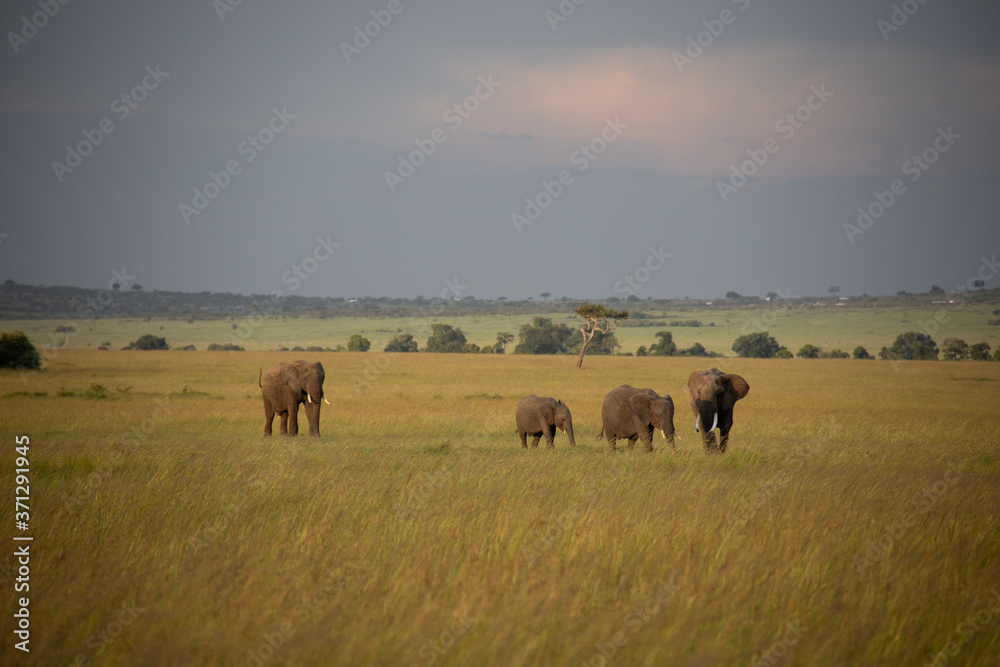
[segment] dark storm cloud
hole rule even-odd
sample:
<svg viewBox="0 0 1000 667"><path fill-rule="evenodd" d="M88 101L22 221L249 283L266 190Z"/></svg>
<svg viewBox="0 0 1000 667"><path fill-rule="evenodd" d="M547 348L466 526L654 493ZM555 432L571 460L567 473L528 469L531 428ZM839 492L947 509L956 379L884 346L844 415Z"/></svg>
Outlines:
<svg viewBox="0 0 1000 667"><path fill-rule="evenodd" d="M1000 13L995 3L937 1L802 3L743 0L688 5L544 2L484 3L377 0L316 6L206 3L180 7L151 3L6 3L1 10L0 112L5 222L0 224L0 277L28 283L101 286L124 265L146 288L259 292L290 288L288 272L328 237L341 245L295 288L301 295L433 295L456 276L474 296L609 296L661 244L672 256L639 289L638 296L716 296L732 288L752 295L789 287L794 294L816 294L837 283L845 293L911 291L963 281L1000 242L992 211L1000 102L1000 46L992 33ZM511 221L538 211L528 226ZM941 132L955 138L942 150Z"/></svg>

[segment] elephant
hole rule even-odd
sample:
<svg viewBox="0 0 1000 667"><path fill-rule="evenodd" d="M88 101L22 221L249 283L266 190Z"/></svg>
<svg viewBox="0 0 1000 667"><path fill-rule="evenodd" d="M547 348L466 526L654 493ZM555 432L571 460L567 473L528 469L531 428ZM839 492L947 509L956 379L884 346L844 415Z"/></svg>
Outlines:
<svg viewBox="0 0 1000 667"><path fill-rule="evenodd" d="M273 418L276 412L281 417L280 434L293 436L298 434L298 404L305 404L305 411L311 436L319 436L320 401L330 404L324 396L322 385L325 379L325 372L321 363L312 363L300 360L290 363L282 362L272 367L268 372L258 379L258 383L262 390L265 415L264 435L271 435Z"/></svg>
<svg viewBox="0 0 1000 667"><path fill-rule="evenodd" d="M519 401L516 410L516 425L522 447L527 448L526 436L533 435L532 447L537 447L543 434L548 448L554 448L554 438L558 427L568 436L570 446L576 446L571 414L568 408L562 401L549 397L542 397L535 395L530 395Z"/></svg>
<svg viewBox="0 0 1000 667"><path fill-rule="evenodd" d="M668 395L660 396L653 390L648 388L638 389L628 385L622 385L606 394L601 410L603 425L601 434L606 436L611 452L616 450L616 439L623 438L628 440L628 449L632 449L638 439L642 439L646 453L653 451L652 441L654 429L659 429L663 437L667 439L672 449L677 449L674 441L675 431L673 422L674 408L672 398Z"/></svg>
<svg viewBox="0 0 1000 667"><path fill-rule="evenodd" d="M749 393L749 386L745 379L738 375L724 373L715 368L704 371L695 371L691 373L688 382L689 397L692 410L696 417L695 430L701 432L706 451L714 451L725 452L733 422L733 411L735 403ZM716 446L714 429L718 426L720 433L719 442Z"/></svg>

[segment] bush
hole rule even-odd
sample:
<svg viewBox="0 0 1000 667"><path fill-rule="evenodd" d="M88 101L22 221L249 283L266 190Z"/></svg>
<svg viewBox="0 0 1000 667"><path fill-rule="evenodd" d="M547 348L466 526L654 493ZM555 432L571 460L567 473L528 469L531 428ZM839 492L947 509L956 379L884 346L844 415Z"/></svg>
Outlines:
<svg viewBox="0 0 1000 667"><path fill-rule="evenodd" d="M164 337L158 337L148 334L142 336L135 341L131 342L126 349L135 350L166 350L170 348Z"/></svg>
<svg viewBox="0 0 1000 667"><path fill-rule="evenodd" d="M523 325L519 331L519 341L514 350L514 354L548 354L567 353L572 349L574 342L574 330L564 324L555 324L548 318L536 316L530 324Z"/></svg>
<svg viewBox="0 0 1000 667"><path fill-rule="evenodd" d="M783 347L775 353L773 358L780 359L792 359L793 355L790 351Z"/></svg>
<svg viewBox="0 0 1000 667"><path fill-rule="evenodd" d="M970 359L977 361L987 361L991 360L990 353L991 346L985 342L980 342L970 346Z"/></svg>
<svg viewBox="0 0 1000 667"><path fill-rule="evenodd" d="M732 345L732 349L739 357L752 358L774 358L779 350L785 349L767 332L759 332L743 335L737 338Z"/></svg>
<svg viewBox="0 0 1000 667"><path fill-rule="evenodd" d="M798 358L803 358L814 359L819 358L822 352L821 348L810 344L806 344L800 348L797 354Z"/></svg>
<svg viewBox="0 0 1000 667"><path fill-rule="evenodd" d="M643 357L647 356L647 350L645 346L639 346L635 354L635 356L639 357Z"/></svg>
<svg viewBox="0 0 1000 667"><path fill-rule="evenodd" d="M244 348L235 344L230 343L222 344L213 343L208 345L206 349L209 351L244 351Z"/></svg>
<svg viewBox="0 0 1000 667"><path fill-rule="evenodd" d="M17 330L12 333L0 332L0 368L20 368L30 370L35 370L41 368L41 355L23 332Z"/></svg>
<svg viewBox="0 0 1000 667"><path fill-rule="evenodd" d="M962 339L952 337L944 340L942 344L942 358L945 360L962 360L968 358L970 354L970 349L968 344Z"/></svg>
<svg viewBox="0 0 1000 667"><path fill-rule="evenodd" d="M657 341L650 346L647 353L654 356L675 356L678 348L672 339L672 333L667 331L660 331L655 334Z"/></svg>
<svg viewBox="0 0 1000 667"><path fill-rule="evenodd" d="M678 350L676 356L707 357L715 357L720 356L716 353L707 351L701 343L695 342L691 347Z"/></svg>
<svg viewBox="0 0 1000 667"><path fill-rule="evenodd" d="M821 354L822 358L835 359L847 359L851 356L846 352L839 349L835 349L828 352Z"/></svg>
<svg viewBox="0 0 1000 667"><path fill-rule="evenodd" d="M863 346L857 346L853 351L853 359L874 359Z"/></svg>
<svg viewBox="0 0 1000 667"><path fill-rule="evenodd" d="M367 352L370 348L371 344L370 340L358 334L353 334L348 341L347 351L356 352Z"/></svg>
<svg viewBox="0 0 1000 667"><path fill-rule="evenodd" d="M435 323L431 325L432 332L425 345L425 351L430 352L437 352L454 353L463 352L467 342L464 334L460 328L456 328L446 324Z"/></svg>
<svg viewBox="0 0 1000 667"><path fill-rule="evenodd" d="M399 333L384 349L385 352L418 352L418 343L413 338L412 334L406 333Z"/></svg>
<svg viewBox="0 0 1000 667"><path fill-rule="evenodd" d="M929 335L914 331L910 331L898 335L891 346L882 348L878 356L885 360L937 360L939 351L937 345Z"/></svg>

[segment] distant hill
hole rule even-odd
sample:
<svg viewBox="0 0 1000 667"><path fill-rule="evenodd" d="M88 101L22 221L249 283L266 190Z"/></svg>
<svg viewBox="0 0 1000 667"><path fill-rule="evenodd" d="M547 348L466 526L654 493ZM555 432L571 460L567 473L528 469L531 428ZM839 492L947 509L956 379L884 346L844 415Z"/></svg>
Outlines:
<svg viewBox="0 0 1000 667"><path fill-rule="evenodd" d="M353 316L372 317L408 317L426 308L432 301L419 297L413 299L380 297L343 298L288 296L277 300L268 295L245 295L229 293L126 290L102 290L63 286L21 285L8 281L0 286L0 319L42 319L51 318L84 319L115 317L152 317L214 319L228 318L240 313L259 313L315 317ZM780 300L781 304L788 307L811 307L872 308L899 306L918 306L958 299L974 303L1000 303L1000 289L973 291L962 295L929 294L898 294L893 296L817 297L798 297ZM568 312L584 300L565 297L546 300L509 301L504 299L488 300L466 297L460 300L448 301L449 310L457 309L464 314L507 315L550 312L564 310ZM754 309L768 305L765 298L736 296L736 298L719 298L711 301L690 299L605 299L606 303L622 303L640 320L642 311L697 311L720 307Z"/></svg>

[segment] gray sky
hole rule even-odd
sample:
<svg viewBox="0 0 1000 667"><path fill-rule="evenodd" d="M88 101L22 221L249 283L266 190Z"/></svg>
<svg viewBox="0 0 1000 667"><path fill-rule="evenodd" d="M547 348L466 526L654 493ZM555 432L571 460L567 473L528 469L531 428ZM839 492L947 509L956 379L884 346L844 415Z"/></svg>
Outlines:
<svg viewBox="0 0 1000 667"><path fill-rule="evenodd" d="M1000 135L1000 3L961 1L633 2L390 0L336 3L240 3L70 2L50 17L37 1L15 0L0 8L0 137L4 216L0 228L0 277L22 283L102 287L122 268L147 289L341 296L436 296L455 283L461 296L523 298L545 292L558 296L718 297L725 293L819 295L835 284L846 294L926 291L934 282L952 291L1000 251L996 207Z"/></svg>

